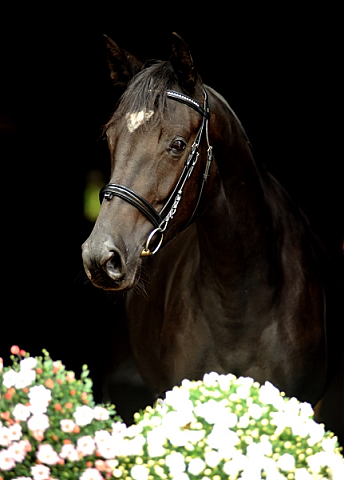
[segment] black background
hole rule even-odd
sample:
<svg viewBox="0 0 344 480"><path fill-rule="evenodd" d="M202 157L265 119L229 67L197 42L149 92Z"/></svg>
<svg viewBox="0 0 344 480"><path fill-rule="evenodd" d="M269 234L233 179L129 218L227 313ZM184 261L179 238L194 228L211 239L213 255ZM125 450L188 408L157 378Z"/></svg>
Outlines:
<svg viewBox="0 0 344 480"><path fill-rule="evenodd" d="M256 157L276 176L306 213L339 267L343 235L343 184L341 75L342 66L340 50L339 9L333 9L330 3L302 7L278 3L263 7L256 3L208 2L203 8L200 2L181 4L152 3L123 5L101 1L87 7L74 4L64 8L58 3L45 3L45 7L21 7L3 10L1 17L1 71L0 100L2 265L1 355L6 358L11 345L16 344L37 356L46 347L54 359L60 359L71 369L78 371L83 363L89 363L98 394L101 374L110 352L109 335L120 335L115 316L115 299L90 285L83 274L80 247L93 227L83 217L83 192L88 171L95 168L103 171L106 179L109 172L109 159L105 142L100 139L101 128L113 111L116 100L104 55L102 34L107 34L121 46L143 60L154 58L167 59L170 54L171 32L176 31L187 40L203 81L224 95L242 122L251 140Z"/></svg>

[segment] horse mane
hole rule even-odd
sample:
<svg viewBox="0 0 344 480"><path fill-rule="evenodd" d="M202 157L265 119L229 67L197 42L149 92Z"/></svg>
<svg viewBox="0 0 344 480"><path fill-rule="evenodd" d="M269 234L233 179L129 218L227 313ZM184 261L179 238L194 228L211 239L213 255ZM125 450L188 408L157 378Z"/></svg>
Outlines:
<svg viewBox="0 0 344 480"><path fill-rule="evenodd" d="M177 76L170 62L168 61L150 60L144 64L141 70L132 78L120 99L114 112L108 123L104 127L104 133L109 128L124 118L126 114L131 113L151 110L160 114L158 115L153 115L152 120L148 123L152 126L161 120L166 110L166 91L172 88L178 81Z"/></svg>

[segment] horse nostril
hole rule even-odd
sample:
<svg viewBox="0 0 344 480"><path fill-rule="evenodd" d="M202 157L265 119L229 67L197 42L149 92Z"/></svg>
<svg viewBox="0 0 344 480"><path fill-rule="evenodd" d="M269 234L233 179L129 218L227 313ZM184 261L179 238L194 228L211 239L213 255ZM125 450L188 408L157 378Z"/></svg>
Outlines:
<svg viewBox="0 0 344 480"><path fill-rule="evenodd" d="M110 277L115 280L118 280L124 277L126 273L126 267L125 262L120 252L116 250L117 251L111 251L112 255L107 261L104 265L106 272L109 276Z"/></svg>

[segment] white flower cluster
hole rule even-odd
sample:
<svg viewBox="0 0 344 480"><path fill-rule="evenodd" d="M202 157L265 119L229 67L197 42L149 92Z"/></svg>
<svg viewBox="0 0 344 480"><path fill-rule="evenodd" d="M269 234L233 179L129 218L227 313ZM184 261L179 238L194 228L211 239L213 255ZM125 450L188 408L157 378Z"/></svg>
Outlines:
<svg viewBox="0 0 344 480"><path fill-rule="evenodd" d="M312 419L313 411L309 404L298 402L295 398L288 399L268 382L262 386L248 378L213 373L205 375L203 382L183 381L182 386L167 392L165 400L158 402L155 409L149 408L141 415L136 413L137 424L131 428L134 435L127 444L134 442L136 446L122 453L135 455L131 462L121 462L114 472L116 478L131 478L135 480L161 479L184 480L237 480L259 480L263 478L270 480L319 480L326 477L335 480L344 480L344 461L339 452L336 436L325 432L323 425L319 425Z"/></svg>

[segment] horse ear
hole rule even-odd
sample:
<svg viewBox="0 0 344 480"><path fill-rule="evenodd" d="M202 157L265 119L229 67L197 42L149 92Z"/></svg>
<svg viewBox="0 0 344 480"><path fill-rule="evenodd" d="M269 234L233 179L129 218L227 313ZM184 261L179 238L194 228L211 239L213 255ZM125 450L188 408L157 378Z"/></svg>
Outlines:
<svg viewBox="0 0 344 480"><path fill-rule="evenodd" d="M173 32L172 37L172 55L170 58L170 60L174 70L178 77L181 86L189 93L193 93L195 88L197 77L197 73L195 69L192 57L188 46L184 40L177 33Z"/></svg>
<svg viewBox="0 0 344 480"><path fill-rule="evenodd" d="M107 61L110 69L110 75L113 81L116 86L126 87L129 82L132 78L142 67L143 63L135 57L123 49L122 49L110 38L105 35L104 34L105 40Z"/></svg>

